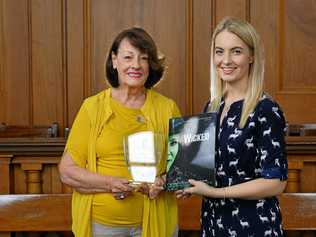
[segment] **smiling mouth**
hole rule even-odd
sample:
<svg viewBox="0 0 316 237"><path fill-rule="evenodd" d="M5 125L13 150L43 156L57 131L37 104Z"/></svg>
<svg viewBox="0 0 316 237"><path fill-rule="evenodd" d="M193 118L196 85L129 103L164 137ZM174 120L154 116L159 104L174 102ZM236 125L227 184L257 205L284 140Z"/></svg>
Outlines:
<svg viewBox="0 0 316 237"><path fill-rule="evenodd" d="M142 73L130 72L132 73L128 73L128 76L132 78L137 78L135 79L140 78L141 78L143 74Z"/></svg>
<svg viewBox="0 0 316 237"><path fill-rule="evenodd" d="M221 70L222 70L224 74L229 74L233 73L236 68L221 68Z"/></svg>

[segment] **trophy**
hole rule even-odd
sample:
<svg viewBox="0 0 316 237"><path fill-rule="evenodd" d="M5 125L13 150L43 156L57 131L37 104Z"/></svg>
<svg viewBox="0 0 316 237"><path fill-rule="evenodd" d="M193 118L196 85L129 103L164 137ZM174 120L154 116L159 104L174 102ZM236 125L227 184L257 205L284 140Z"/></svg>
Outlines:
<svg viewBox="0 0 316 237"><path fill-rule="evenodd" d="M158 134L151 131L144 131L129 135L124 138L124 156L129 170L132 178L130 181L131 185L136 187L142 183L146 183L153 184L157 175L159 166L165 145L164 138L162 134Z"/></svg>

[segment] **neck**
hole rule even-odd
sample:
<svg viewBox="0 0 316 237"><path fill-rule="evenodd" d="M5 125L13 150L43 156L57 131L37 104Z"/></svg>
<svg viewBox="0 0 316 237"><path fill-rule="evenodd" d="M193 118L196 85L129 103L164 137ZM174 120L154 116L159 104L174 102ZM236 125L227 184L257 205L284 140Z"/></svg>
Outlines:
<svg viewBox="0 0 316 237"><path fill-rule="evenodd" d="M240 80L240 81L233 83L226 83L225 92L224 94L225 102L227 102L230 104L236 101L244 99L246 95L248 87L248 80Z"/></svg>
<svg viewBox="0 0 316 237"><path fill-rule="evenodd" d="M146 90L144 87L140 88L135 88L125 87L123 88L120 87L116 88L112 88L112 92L111 94L112 98L116 100L122 104L128 107L133 108L141 108L145 102L146 96Z"/></svg>

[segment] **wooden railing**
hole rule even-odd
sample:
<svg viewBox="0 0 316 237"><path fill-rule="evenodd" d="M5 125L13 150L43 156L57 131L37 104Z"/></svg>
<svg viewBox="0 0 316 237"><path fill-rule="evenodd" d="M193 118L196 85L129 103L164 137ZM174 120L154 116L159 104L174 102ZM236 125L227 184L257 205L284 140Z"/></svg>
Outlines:
<svg viewBox="0 0 316 237"><path fill-rule="evenodd" d="M71 194L19 194L15 195L0 195L0 231L2 237L6 233L8 237L10 231L62 231L71 230ZM279 196L283 219L283 226L285 230L316 230L316 193L286 193ZM179 225L182 230L200 230L199 216L201 199L197 197L192 197L184 201L179 201Z"/></svg>

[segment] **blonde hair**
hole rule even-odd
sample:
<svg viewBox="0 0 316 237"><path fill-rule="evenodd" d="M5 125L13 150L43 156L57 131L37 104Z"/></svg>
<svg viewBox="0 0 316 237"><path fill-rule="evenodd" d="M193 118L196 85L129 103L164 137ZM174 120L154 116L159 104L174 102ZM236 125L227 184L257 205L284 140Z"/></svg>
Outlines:
<svg viewBox="0 0 316 237"><path fill-rule="evenodd" d="M242 20L228 17L220 21L213 32L211 50L210 78L211 84L210 93L211 91L211 104L208 111L218 111L220 104L221 100L224 95L225 84L218 75L213 60L214 54L215 40L218 34L223 31L227 31L236 35L248 46L253 57L253 61L250 65L248 86L243 106L239 127L242 128L245 126L247 119L249 115L255 108L263 92L264 68L264 64L263 47L260 42L260 38L253 26L247 22Z"/></svg>

